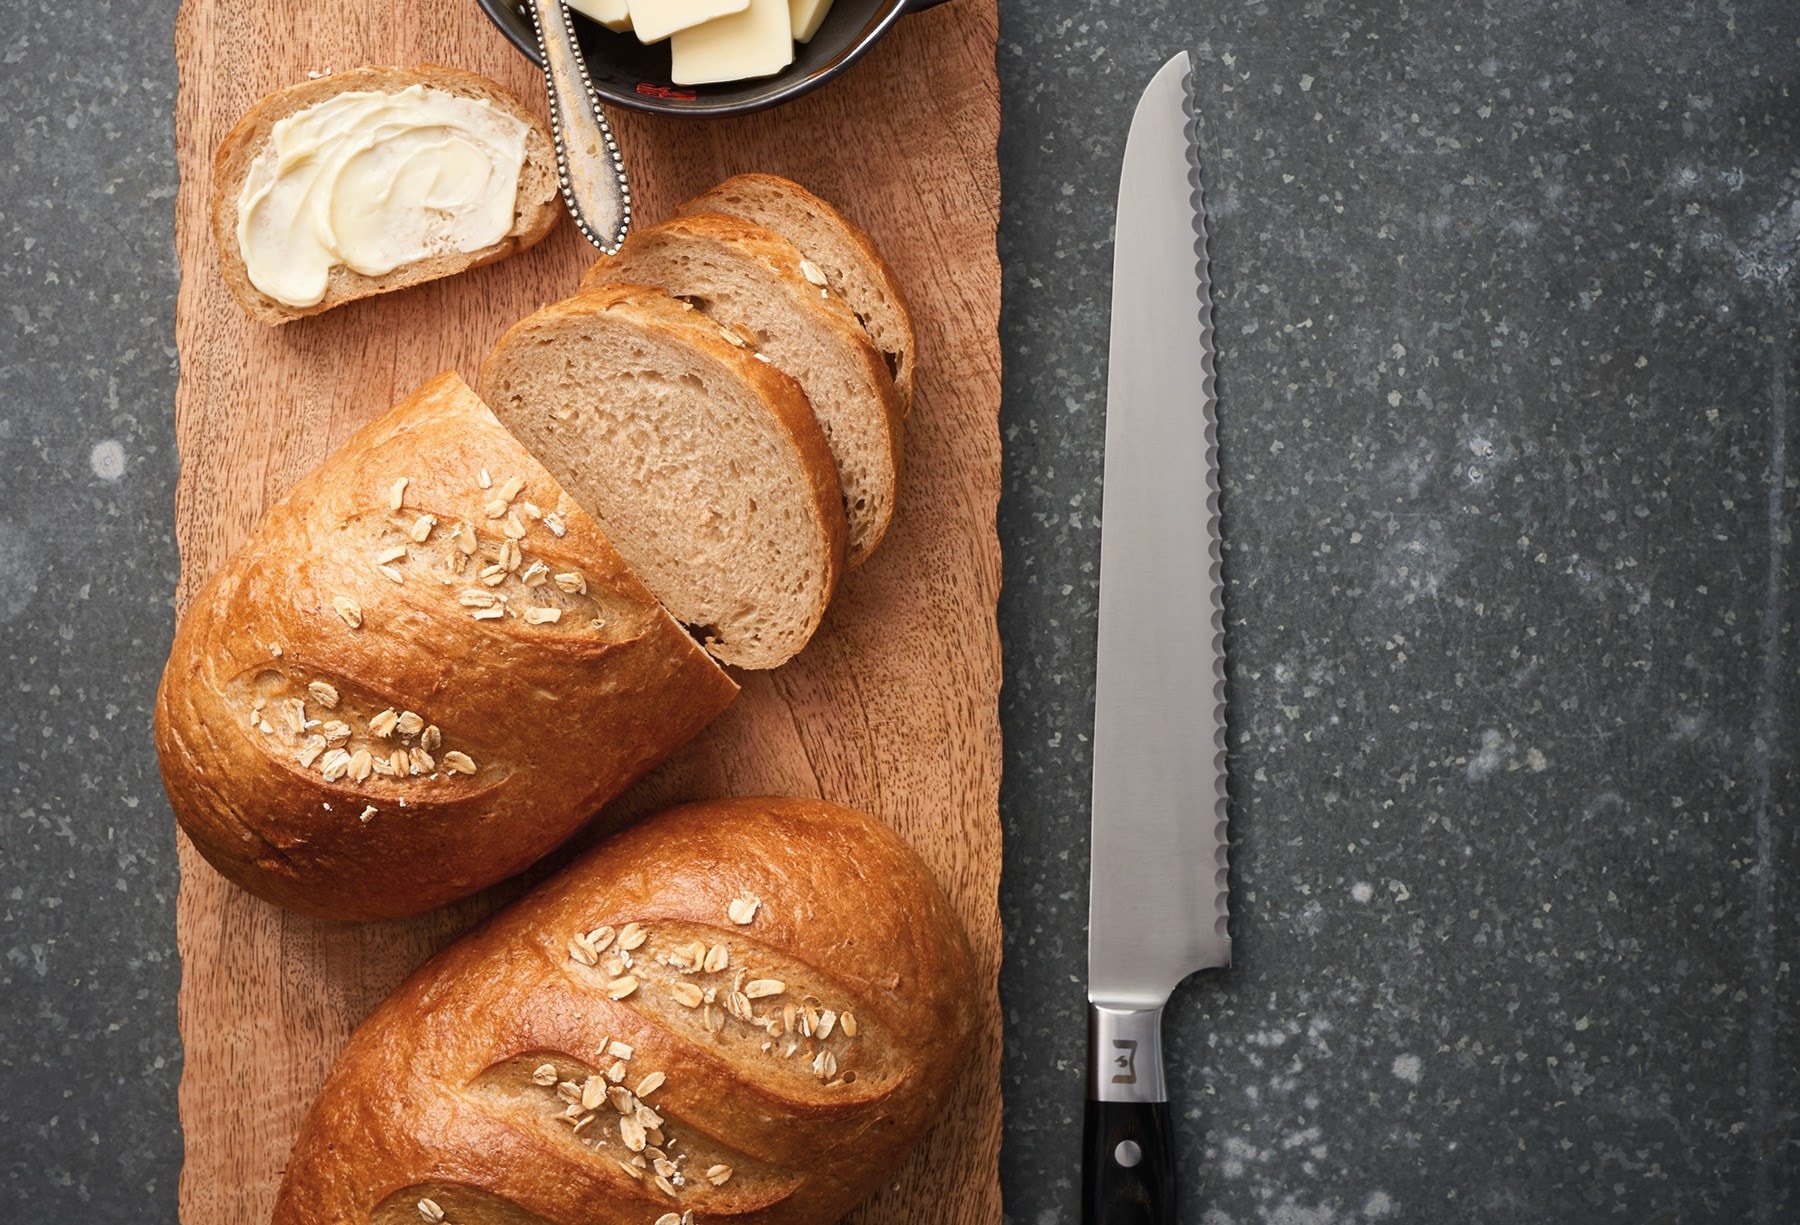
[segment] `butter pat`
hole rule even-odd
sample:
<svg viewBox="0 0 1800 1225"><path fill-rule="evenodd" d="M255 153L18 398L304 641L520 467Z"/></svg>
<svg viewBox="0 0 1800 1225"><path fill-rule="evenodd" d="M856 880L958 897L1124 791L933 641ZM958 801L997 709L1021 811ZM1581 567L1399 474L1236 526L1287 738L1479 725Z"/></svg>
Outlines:
<svg viewBox="0 0 1800 1225"><path fill-rule="evenodd" d="M245 176L237 201L237 239L249 281L263 294L290 307L312 306L324 298L333 268L341 266L367 276L382 276L400 267L437 256L478 251L502 241L513 228L519 184L526 157L527 124L487 102L415 84L399 92L357 91L340 93L277 122Z"/></svg>
<svg viewBox="0 0 1800 1225"><path fill-rule="evenodd" d="M788 0L749 0L748 7L742 12L676 32L671 39L671 79L678 85L713 83L766 76L780 71L793 61L793 33Z"/></svg>
<svg viewBox="0 0 1800 1225"><path fill-rule="evenodd" d="M793 39L803 43L809 42L817 31L831 7L833 0L788 0Z"/></svg>
<svg viewBox="0 0 1800 1225"><path fill-rule="evenodd" d="M743 13L749 5L749 0L625 0L632 26L640 41L647 44L660 41L678 32L725 16Z"/></svg>
<svg viewBox="0 0 1800 1225"><path fill-rule="evenodd" d="M567 0L568 6L573 10L586 16L618 34L632 30L632 20L625 0Z"/></svg>

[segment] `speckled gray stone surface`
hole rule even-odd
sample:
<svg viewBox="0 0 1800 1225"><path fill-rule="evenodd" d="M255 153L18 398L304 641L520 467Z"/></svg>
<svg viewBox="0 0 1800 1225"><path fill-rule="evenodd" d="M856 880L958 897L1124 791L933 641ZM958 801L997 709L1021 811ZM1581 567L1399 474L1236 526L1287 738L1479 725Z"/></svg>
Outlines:
<svg viewBox="0 0 1800 1225"><path fill-rule="evenodd" d="M1794 307L1800 234L1800 7L1499 3L1480 5L1255 3L1172 6L1029 5L1003 9L1007 483L1004 502L1006 679L1007 1203L1019 1225L1072 1222L1081 1098L1086 817L1110 213L1122 136L1136 91L1169 52L1194 47L1212 223L1226 516L1236 968L1183 988L1169 1018L1186 1219L1210 1225L1365 1221L1789 1221L1800 1219L1800 964L1796 645Z"/></svg>
<svg viewBox="0 0 1800 1225"><path fill-rule="evenodd" d="M1321 1225L1366 1221L1785 1221L1800 1216L1800 962L1796 646L1795 286L1800 245L1800 10L1781 0L1709 6L1608 3L1033 3L1002 3L1007 492L1003 501L1008 961L1005 1192L1016 1225L1072 1224L1081 1087L1084 857L1111 201L1124 128L1136 91L1169 52L1195 47L1214 234L1230 585L1235 969L1185 986L1170 1013L1186 1222ZM0 1221L173 1222L177 1166L173 836L144 729L172 618L172 0L142 5L15 5L0 46L0 692Z"/></svg>
<svg viewBox="0 0 1800 1225"><path fill-rule="evenodd" d="M173 391L173 3L8 4L0 37L0 1220L24 1225L172 1220L180 1150L174 1094L181 1059L174 1014L178 975L173 928L176 870L171 821L147 738L150 703L172 629Z"/></svg>

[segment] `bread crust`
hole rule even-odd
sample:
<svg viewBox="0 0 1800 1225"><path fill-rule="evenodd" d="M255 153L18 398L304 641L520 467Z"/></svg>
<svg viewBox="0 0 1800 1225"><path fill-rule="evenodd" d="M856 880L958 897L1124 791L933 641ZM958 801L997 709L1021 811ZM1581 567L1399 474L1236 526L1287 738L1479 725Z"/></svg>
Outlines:
<svg viewBox="0 0 1800 1225"><path fill-rule="evenodd" d="M887 486L885 512L851 527L846 564L852 569L862 564L879 544L891 522L897 498L903 443L903 407L884 358L846 303L828 291L812 284L801 269L804 258L798 247L771 230L733 215L707 213L676 217L629 235L617 253L602 256L582 279L584 294L613 282L650 282L640 265L640 254L657 243L691 241L724 244L765 267L778 281L788 287L795 309L805 311L814 324L838 338L839 349L853 366L853 381L868 392L871 401L862 407L868 423L878 431ZM758 320L718 320L723 323L740 324L755 332Z"/></svg>
<svg viewBox="0 0 1800 1225"><path fill-rule="evenodd" d="M891 304L897 362L892 374L904 415L909 415L913 404L917 362L917 333L897 278L867 233L828 202L792 180L771 174L747 173L731 177L678 207L678 214L709 213L731 214L784 235L811 258L817 255L798 234L784 231L773 208L757 206L758 198L778 200L834 231L842 245L857 258L857 271ZM831 286L858 313L867 316L852 287L836 283ZM871 339L880 347L880 339L870 330Z"/></svg>
<svg viewBox="0 0 1800 1225"><path fill-rule="evenodd" d="M227 878L270 902L329 919L374 919L413 915L462 897L525 868L582 826L599 807L694 734L731 701L737 687L657 605L598 529L453 373L439 376L360 431L272 508L248 541L198 593L180 620L155 707L155 736L162 774L178 820L196 847ZM334 719L350 730L331 745L371 755L423 747L432 765L389 776L362 762L331 782L322 773L327 751L299 759L312 738L333 734ZM560 620L535 624L512 614L477 620L470 602L504 595L513 610L559 602ZM491 586L476 571L505 549L516 523L518 561ZM585 595L529 580L539 561L552 573L581 575ZM505 518L489 517L492 500L513 476L525 481ZM408 723L381 736L377 715L413 711L436 737ZM472 528L477 555L462 557L458 524ZM399 544L408 551L383 573L378 560ZM466 754L475 772L454 772L454 752ZM303 729L289 723L294 698L302 702ZM394 484L403 476L402 508L393 509ZM419 542L420 515L438 517ZM358 610L354 628L338 600Z"/></svg>
<svg viewBox="0 0 1800 1225"><path fill-rule="evenodd" d="M260 323L277 325L313 315L356 300L404 288L500 260L532 246L548 235L561 214L554 143L544 123L498 83L465 69L423 63L410 68L367 66L335 72L279 90L260 99L225 136L215 156L211 213L216 250L223 279L241 308ZM499 242L473 252L447 254L401 266L382 276L369 277L341 266L332 268L324 298L309 307L292 307L263 294L251 282L237 242L237 201L244 180L277 122L340 93L362 90L395 93L417 84L487 101L527 124L526 151L512 231Z"/></svg>
<svg viewBox="0 0 1800 1225"><path fill-rule="evenodd" d="M941 1113L973 1041L977 987L967 936L926 866L892 831L860 813L814 799L711 800L666 811L615 837L432 959L375 1010L352 1036L302 1127L278 1194L272 1225L359 1225L420 1220L419 1201L428 1198L457 1224L647 1225L669 1211L734 1225L820 1225L837 1219L879 1186ZM669 1193L619 1167L628 1158L616 1102L582 1106L579 1089L614 1063L610 1042L631 1048L618 1084L628 1089L661 1072L663 1083L645 1092L684 1180ZM670 986L757 982L772 965L788 975L780 993L743 1001L758 1021L730 1014L715 1033L704 1012L674 1003ZM590 968L572 941L605 925L620 934L633 922L644 930L630 971L642 981L629 996L610 999L615 939ZM729 966L719 973L689 973L662 963L686 939L725 946ZM835 1015L831 1032L786 1031L782 1008L804 992ZM570 1100L531 1075L545 1064L576 1091L574 1110L594 1118L557 1120ZM760 901L748 924L733 921L731 904L747 894ZM732 1167L718 1187L702 1176L716 1163ZM818 1049L830 1051L836 1066L815 1074ZM846 1011L857 1020L855 1036L845 1036ZM784 1033L766 1040L764 1018Z"/></svg>
<svg viewBox="0 0 1800 1225"><path fill-rule="evenodd" d="M498 404L505 398L496 390L508 361L537 334L586 316L611 315L698 351L738 379L765 408L793 448L806 482L806 498L815 528L824 543L822 561L824 572L816 604L811 607L803 641L816 629L844 572L847 531L835 461L808 401L794 380L740 345L729 343L718 326L687 304L674 299L660 288L628 283L600 283L568 299L550 304L507 330L484 363L478 386ZM708 647L722 660L735 666L760 669L775 667L792 657L764 658L743 654L730 643L711 643Z"/></svg>

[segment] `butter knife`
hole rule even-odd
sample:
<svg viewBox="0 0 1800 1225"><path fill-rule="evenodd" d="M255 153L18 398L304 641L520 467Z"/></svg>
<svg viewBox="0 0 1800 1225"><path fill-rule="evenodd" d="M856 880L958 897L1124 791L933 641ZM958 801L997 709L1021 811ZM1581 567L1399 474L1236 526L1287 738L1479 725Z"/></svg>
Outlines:
<svg viewBox="0 0 1800 1225"><path fill-rule="evenodd" d="M528 5L541 54L555 142L560 189L569 211L581 233L592 244L610 255L622 243L631 221L631 196L624 164L611 129L594 90L576 40L571 14L565 0L530 0Z"/></svg>

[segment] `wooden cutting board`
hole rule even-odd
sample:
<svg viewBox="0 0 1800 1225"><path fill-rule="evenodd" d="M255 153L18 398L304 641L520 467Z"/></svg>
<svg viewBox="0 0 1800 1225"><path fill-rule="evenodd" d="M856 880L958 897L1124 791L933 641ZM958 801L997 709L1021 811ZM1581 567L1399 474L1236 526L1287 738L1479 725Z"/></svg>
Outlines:
<svg viewBox="0 0 1800 1225"><path fill-rule="evenodd" d="M643 220L661 219L679 201L732 173L757 170L790 175L835 202L868 229L894 266L917 316L922 362L896 523L873 561L848 577L813 644L781 671L750 675L736 704L690 746L609 809L583 839L671 801L727 794L814 794L870 811L900 830L932 865L967 921L981 965L984 1023L960 1097L898 1177L852 1219L860 1222L992 1225L1001 1219L997 1172L1000 1132L998 693L1001 674L994 613L1000 575L994 516L999 491L996 0L957 0L904 21L858 67L818 94L769 114L719 122L615 116ZM487 268L271 330L244 319L220 282L207 219L213 150L230 125L262 94L329 68L440 61L497 78L543 114L542 82L467 0L372 4L343 0L185 0L178 19L179 256L177 437L182 463L176 515L183 603L245 537L270 502L371 417L433 373L450 366L469 378L506 325L574 288L592 253L567 223L534 251ZM190 1225L263 1225L302 1115L352 1027L424 957L523 888L519 881L418 921L363 926L326 924L285 914L228 886L182 840L178 921L185 1064L179 1099L187 1153L180 1186L181 1218Z"/></svg>

